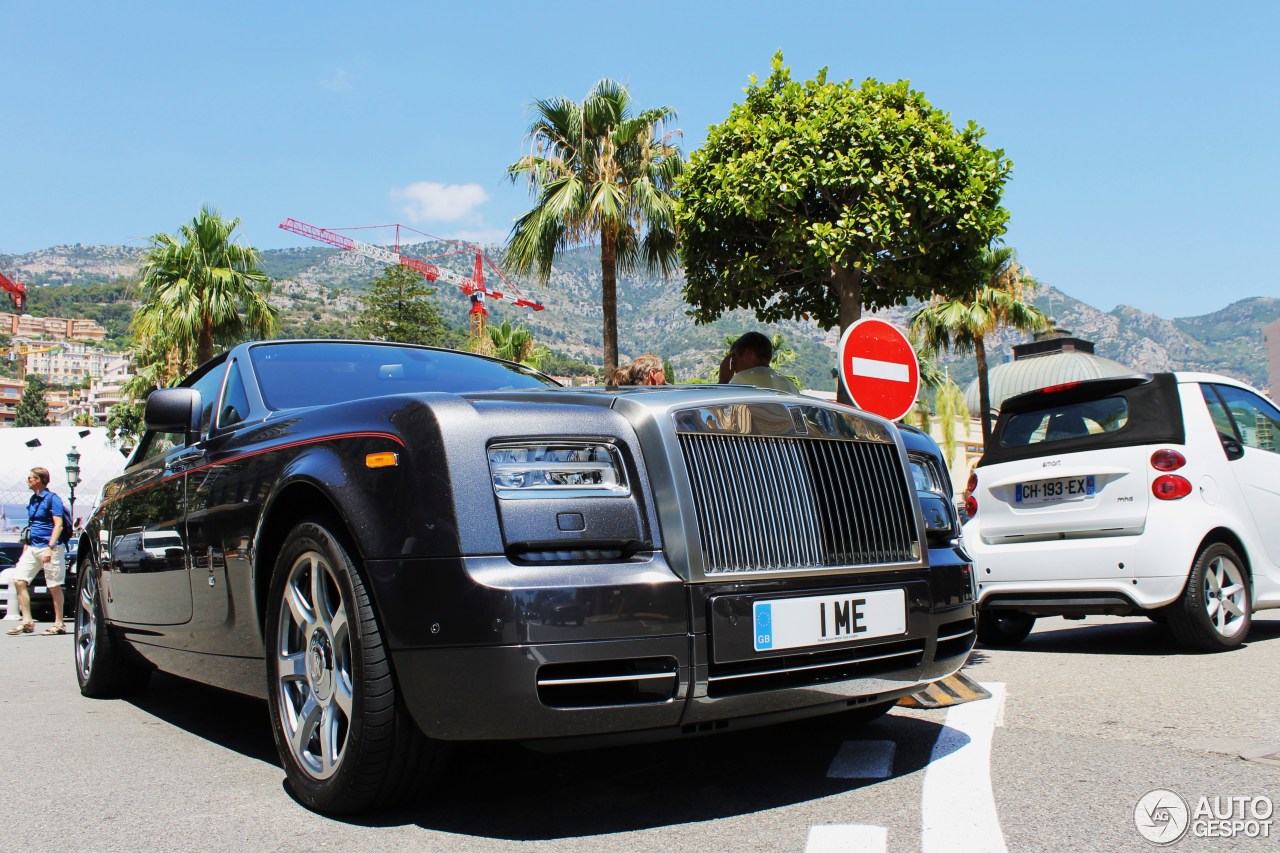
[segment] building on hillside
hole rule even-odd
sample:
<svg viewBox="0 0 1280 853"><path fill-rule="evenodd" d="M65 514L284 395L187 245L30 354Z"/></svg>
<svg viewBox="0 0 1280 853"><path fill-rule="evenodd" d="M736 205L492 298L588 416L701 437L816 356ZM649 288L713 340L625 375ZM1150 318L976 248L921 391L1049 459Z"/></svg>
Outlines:
<svg viewBox="0 0 1280 853"><path fill-rule="evenodd" d="M124 383L132 377L129 359L124 357L107 365L102 376L91 380L90 385L70 407L58 422L67 424L74 423L76 417L87 414L93 418L96 425L105 426L111 408L122 400Z"/></svg>
<svg viewBox="0 0 1280 853"><path fill-rule="evenodd" d="M26 314L0 313L0 332L15 338L37 338L46 337L51 340L60 341L72 340L91 341L103 341L106 336L106 331L100 324L91 319L69 318L41 318Z"/></svg>
<svg viewBox="0 0 1280 853"><path fill-rule="evenodd" d="M1280 319L1277 319L1263 328L1268 370L1268 392L1273 400L1280 401Z"/></svg>
<svg viewBox="0 0 1280 853"><path fill-rule="evenodd" d="M18 405L25 387L25 382L0 376L0 427L10 427L14 425Z"/></svg>
<svg viewBox="0 0 1280 853"><path fill-rule="evenodd" d="M118 353L109 353L81 342L68 342L54 345L25 342L22 348L27 352L23 355L24 375L36 374L48 383L58 385L81 385L87 380L101 377L110 369L126 360L126 356Z"/></svg>

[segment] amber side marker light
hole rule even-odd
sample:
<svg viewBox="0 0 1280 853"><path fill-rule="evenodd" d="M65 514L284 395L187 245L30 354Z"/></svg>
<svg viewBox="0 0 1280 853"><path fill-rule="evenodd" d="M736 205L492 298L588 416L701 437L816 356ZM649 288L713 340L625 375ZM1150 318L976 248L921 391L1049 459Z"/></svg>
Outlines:
<svg viewBox="0 0 1280 853"><path fill-rule="evenodd" d="M391 467L396 467L398 464L398 454L391 452L380 452L366 455L365 463L368 468L373 469Z"/></svg>

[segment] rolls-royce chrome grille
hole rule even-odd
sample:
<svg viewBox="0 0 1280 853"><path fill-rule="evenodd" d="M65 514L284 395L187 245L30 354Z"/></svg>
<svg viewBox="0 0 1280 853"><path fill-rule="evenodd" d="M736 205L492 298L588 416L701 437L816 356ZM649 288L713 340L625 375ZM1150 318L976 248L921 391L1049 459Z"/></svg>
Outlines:
<svg viewBox="0 0 1280 853"><path fill-rule="evenodd" d="M712 575L907 562L919 559L912 500L892 436L883 425L857 416L814 406L754 403L705 407L676 413L676 429L692 489L705 574Z"/></svg>

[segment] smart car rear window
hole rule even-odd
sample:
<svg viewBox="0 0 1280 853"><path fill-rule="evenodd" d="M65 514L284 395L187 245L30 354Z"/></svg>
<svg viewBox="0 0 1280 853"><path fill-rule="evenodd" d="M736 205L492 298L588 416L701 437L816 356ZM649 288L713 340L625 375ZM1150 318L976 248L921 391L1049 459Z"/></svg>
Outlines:
<svg viewBox="0 0 1280 853"><path fill-rule="evenodd" d="M334 343L272 344L252 348L250 356L266 406L277 410L326 405L379 396L409 393L438 392L453 393L555 386L555 382L531 369L464 353L387 345L332 342Z"/></svg>
<svg viewBox="0 0 1280 853"><path fill-rule="evenodd" d="M1080 381L1018 395L1003 402L1000 415L979 465L984 466L1049 454L1059 454L1156 443L1184 444L1185 434L1176 379L1170 372Z"/></svg>
<svg viewBox="0 0 1280 853"><path fill-rule="evenodd" d="M999 437L1001 447L1021 447L1036 444L1082 438L1089 436L1115 432L1128 424L1130 415L1128 402L1124 397L1115 396L1094 400L1053 405L1042 409L1016 413L1008 419Z"/></svg>

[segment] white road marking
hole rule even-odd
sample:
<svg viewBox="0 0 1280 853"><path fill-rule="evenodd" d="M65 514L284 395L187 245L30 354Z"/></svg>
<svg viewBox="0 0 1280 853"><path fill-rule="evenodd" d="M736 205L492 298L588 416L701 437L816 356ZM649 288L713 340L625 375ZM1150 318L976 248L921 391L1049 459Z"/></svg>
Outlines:
<svg viewBox="0 0 1280 853"><path fill-rule="evenodd" d="M862 779L882 779L891 777L896 745L895 741L872 740L870 741L848 741L843 743L831 763L827 774L827 778Z"/></svg>
<svg viewBox="0 0 1280 853"><path fill-rule="evenodd" d="M879 826L865 825L815 825L810 828L805 853L850 853L855 850L859 853L884 853L887 849L887 829Z"/></svg>
<svg viewBox="0 0 1280 853"><path fill-rule="evenodd" d="M948 711L942 731L934 747L924 784L922 800L922 850L926 853L1002 853L1007 850L995 805L990 776L990 752L994 728L1003 722L1003 709L1006 693L1003 683L982 684L991 693L993 698L954 706Z"/></svg>
<svg viewBox="0 0 1280 853"><path fill-rule="evenodd" d="M854 357L852 357L850 370L853 375L886 380L904 382L909 381L910 373L906 364Z"/></svg>

